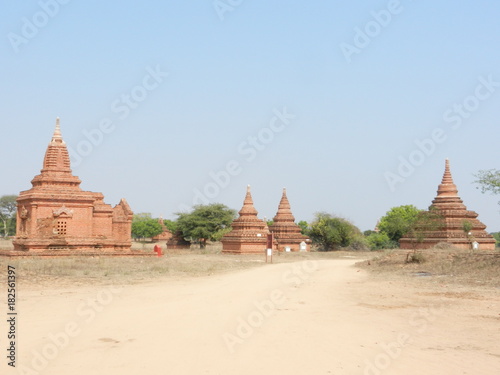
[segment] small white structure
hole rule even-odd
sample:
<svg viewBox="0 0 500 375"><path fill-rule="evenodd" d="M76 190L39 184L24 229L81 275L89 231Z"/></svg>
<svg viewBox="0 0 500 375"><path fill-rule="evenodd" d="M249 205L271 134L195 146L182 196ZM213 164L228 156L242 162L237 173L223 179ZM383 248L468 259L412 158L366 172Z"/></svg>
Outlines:
<svg viewBox="0 0 500 375"><path fill-rule="evenodd" d="M306 252L307 250L307 245L305 241L302 241L299 246L299 251L302 252Z"/></svg>

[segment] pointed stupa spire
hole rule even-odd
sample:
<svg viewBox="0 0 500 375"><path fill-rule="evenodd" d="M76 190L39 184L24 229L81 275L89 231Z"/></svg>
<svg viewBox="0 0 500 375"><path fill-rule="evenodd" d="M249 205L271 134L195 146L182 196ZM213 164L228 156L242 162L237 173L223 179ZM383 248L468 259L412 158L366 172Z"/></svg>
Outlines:
<svg viewBox="0 0 500 375"><path fill-rule="evenodd" d="M62 137L59 118L57 118L54 132L46 151L43 163L43 167L40 175L36 176L32 181L33 186L49 185L50 186L66 186L79 187L80 181L77 177L72 175L70 164L70 159L67 147Z"/></svg>
<svg viewBox="0 0 500 375"><path fill-rule="evenodd" d="M458 190L454 182L451 174L450 167L449 159L446 159L445 164L445 170L443 176L442 181L438 188L438 197L442 196L453 197L458 197Z"/></svg>
<svg viewBox="0 0 500 375"><path fill-rule="evenodd" d="M425 234L423 241L418 239L413 234L407 234L401 238L399 242L401 249L420 249L429 248L443 242L449 243L462 249L471 249L473 238L479 245L483 249L494 250L494 240L492 236L485 231L486 226L477 219L478 215L476 212L467 209L458 195L458 191L451 174L450 167L450 163L447 158L445 164L445 169L441 183L438 188L437 195L428 210L439 216L431 224L428 229L426 224L422 224L421 228ZM463 223L467 222L471 225L471 229L466 231Z"/></svg>
<svg viewBox="0 0 500 375"><path fill-rule="evenodd" d="M287 248L291 249L291 251L301 251L302 241L306 246L306 251L308 251L307 242L308 238L301 234L301 229L295 222L295 218L292 213L290 204L287 195L286 187L283 191L276 215L273 219L273 224L268 228L274 235L279 245L279 250L283 251Z"/></svg>
<svg viewBox="0 0 500 375"><path fill-rule="evenodd" d="M247 190L242 209L238 213L242 216L246 216L250 215L257 216L258 213L254 206L253 199L251 194L251 190L250 185L247 185Z"/></svg>
<svg viewBox="0 0 500 375"><path fill-rule="evenodd" d="M274 222L289 222L293 223L295 222L295 218L292 213L290 204L287 195L286 188L283 188L282 198L281 199L279 205L278 210L274 218L273 219Z"/></svg>
<svg viewBox="0 0 500 375"><path fill-rule="evenodd" d="M56 119L56 123L54 133L51 140L51 143L60 143L65 144L64 140L63 140L61 131L60 126L60 119L58 116Z"/></svg>
<svg viewBox="0 0 500 375"><path fill-rule="evenodd" d="M261 253L266 249L267 237L269 233L269 229L265 221L258 218L258 213L254 206L249 184L248 186L242 209L239 212L239 217L233 221L231 225L232 229L229 233L225 234L222 240L223 248L222 253Z"/></svg>

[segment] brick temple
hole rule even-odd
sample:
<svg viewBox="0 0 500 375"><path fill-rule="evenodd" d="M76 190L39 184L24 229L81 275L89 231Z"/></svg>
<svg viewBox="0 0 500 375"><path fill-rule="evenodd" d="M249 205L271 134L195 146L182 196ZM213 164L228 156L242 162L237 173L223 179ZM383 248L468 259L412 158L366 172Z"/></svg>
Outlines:
<svg viewBox="0 0 500 375"><path fill-rule="evenodd" d="M400 238L400 247L403 249L423 249L430 248L441 242L449 243L456 247L463 249L472 249L475 243L478 250L495 250L495 239L485 231L486 226L477 219L478 215L476 212L468 210L458 195L458 191L451 174L449 160L447 159L445 165L445 171L441 183L438 188L437 195L428 209L444 218L441 228L427 232L423 241L418 241L414 238L406 237ZM468 224L471 228L469 231L465 231L464 223Z"/></svg>
<svg viewBox="0 0 500 375"><path fill-rule="evenodd" d="M242 209L239 212L239 217L232 222L232 231L226 234L222 239L223 248L222 253L245 254L250 254L255 253L264 254L267 247L267 237L270 232L266 222L258 218L258 213L254 206L253 200L251 195L250 186L248 186Z"/></svg>
<svg viewBox="0 0 500 375"><path fill-rule="evenodd" d="M277 213L273 219L273 223L268 229L273 233L278 245L278 251L310 251L310 239L301 233L301 229L295 222L295 218L292 213L290 204L286 192L286 188L284 188L281 200L280 201Z"/></svg>
<svg viewBox="0 0 500 375"><path fill-rule="evenodd" d="M17 200L17 234L13 242L14 248L11 255L72 255L91 254L114 255L131 255L131 225L133 213L125 199L121 200L119 204L113 207L105 203L103 194L94 192L84 191L80 188L80 179L72 174L68 151L61 134L59 119L57 119L54 133L46 151L41 172L31 181L32 189L21 192Z"/></svg>

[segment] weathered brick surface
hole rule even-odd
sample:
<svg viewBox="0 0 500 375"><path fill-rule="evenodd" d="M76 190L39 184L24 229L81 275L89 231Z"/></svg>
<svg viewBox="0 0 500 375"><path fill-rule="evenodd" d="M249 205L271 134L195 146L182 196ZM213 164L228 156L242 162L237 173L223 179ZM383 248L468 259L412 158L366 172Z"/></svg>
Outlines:
<svg viewBox="0 0 500 375"><path fill-rule="evenodd" d="M254 206L250 190L250 186L248 186L242 209L239 212L239 216L232 224L232 231L226 234L222 239L223 248L222 253L245 254L249 254L256 253L265 254L267 246L267 236L270 232L266 222L258 218L258 213Z"/></svg>
<svg viewBox="0 0 500 375"><path fill-rule="evenodd" d="M85 191L80 188L80 179L72 174L68 151L60 131L59 119L57 120L55 132L49 144L44 158L43 167L40 174L34 177L31 189L20 193L18 199L17 233L14 242L14 252L41 254L46 253L64 255L93 254L111 254L115 252L119 254L130 252L131 244L131 225L133 213L126 201L122 199L119 204L114 207L104 203L104 196L100 193Z"/></svg>
<svg viewBox="0 0 500 375"><path fill-rule="evenodd" d="M292 213L290 204L286 193L286 189L283 189L283 194L276 214L273 219L273 223L268 229L273 233L278 245L278 251L284 251L286 247L289 247L292 252L300 251L300 244L305 241L306 247L306 251L310 251L310 239L306 236L302 235L300 227L295 222L295 218Z"/></svg>
<svg viewBox="0 0 500 375"><path fill-rule="evenodd" d="M445 166L445 170L442 181L438 188L437 195L430 207L434 212L442 216L444 227L436 230L425 232L423 240L419 241L415 238L407 236L400 239L400 247L403 249L424 249L432 247L440 242L444 242L449 243L459 248L468 249L472 249L472 242L476 241L479 245L479 250L495 250L495 239L485 231L486 226L477 219L478 215L476 212L468 210L458 195L458 191L456 186L453 181L448 160L446 160ZM464 221L468 221L472 226L470 234L465 232L463 228Z"/></svg>

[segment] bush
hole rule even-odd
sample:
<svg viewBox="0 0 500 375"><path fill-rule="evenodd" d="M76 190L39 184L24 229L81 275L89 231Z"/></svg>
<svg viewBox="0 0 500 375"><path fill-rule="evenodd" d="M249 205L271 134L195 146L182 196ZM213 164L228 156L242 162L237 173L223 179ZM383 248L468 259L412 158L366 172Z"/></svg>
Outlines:
<svg viewBox="0 0 500 375"><path fill-rule="evenodd" d="M397 248L398 246L397 242L391 241L391 240L387 234L382 232L378 233L374 232L370 234L365 238L370 249L373 250L390 249Z"/></svg>
<svg viewBox="0 0 500 375"><path fill-rule="evenodd" d="M353 240L350 245L349 248L356 251L366 251L370 249L367 239L363 236L361 235L357 235Z"/></svg>
<svg viewBox="0 0 500 375"><path fill-rule="evenodd" d="M358 228L347 220L342 218L336 217L326 213L317 213L316 218L311 225L311 228L309 234L314 244L318 246L318 251L330 251L350 247L354 244L357 248L361 247L361 241L356 241L357 237L362 237L362 234Z"/></svg>
<svg viewBox="0 0 500 375"><path fill-rule="evenodd" d="M424 263L426 260L425 256L421 253L413 252L415 253L409 253L406 260L406 263L416 263L421 264L419 263Z"/></svg>

